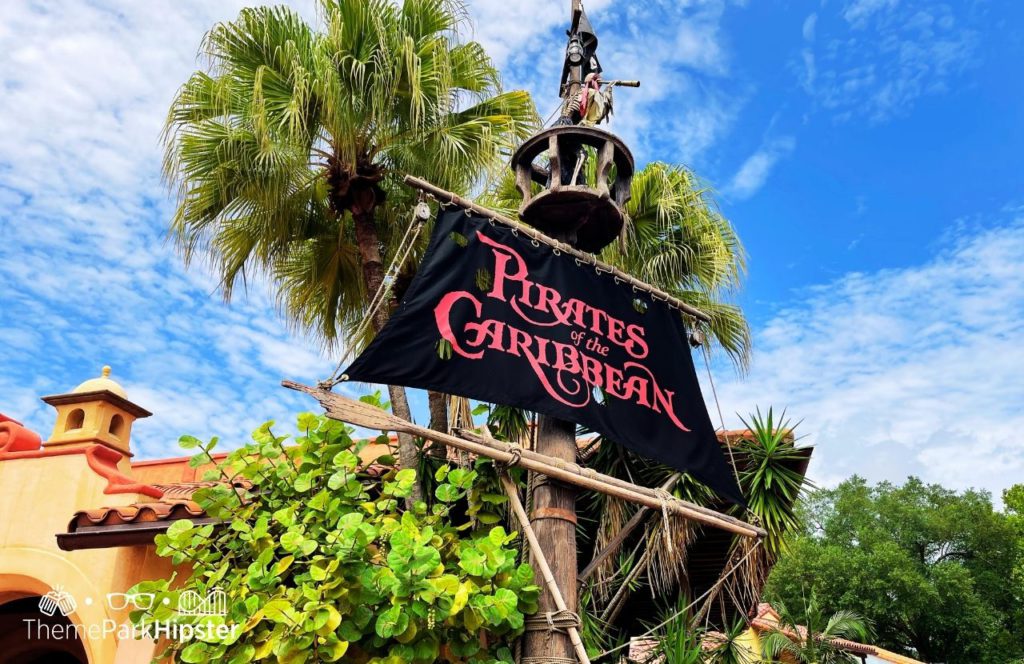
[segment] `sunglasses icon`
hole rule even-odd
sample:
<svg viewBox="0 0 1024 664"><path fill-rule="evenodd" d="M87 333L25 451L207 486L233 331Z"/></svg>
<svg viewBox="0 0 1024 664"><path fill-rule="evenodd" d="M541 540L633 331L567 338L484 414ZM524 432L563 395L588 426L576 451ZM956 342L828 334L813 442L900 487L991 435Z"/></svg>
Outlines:
<svg viewBox="0 0 1024 664"><path fill-rule="evenodd" d="M141 610L147 610L151 608L153 604L155 596L153 593L109 593L106 595L109 608L113 610L121 610L125 609L130 605Z"/></svg>

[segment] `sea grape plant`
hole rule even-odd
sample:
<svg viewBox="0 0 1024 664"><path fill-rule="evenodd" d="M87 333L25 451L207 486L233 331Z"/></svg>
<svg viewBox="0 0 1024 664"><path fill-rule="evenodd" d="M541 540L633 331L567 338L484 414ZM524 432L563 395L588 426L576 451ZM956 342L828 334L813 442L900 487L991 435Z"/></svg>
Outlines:
<svg viewBox="0 0 1024 664"><path fill-rule="evenodd" d="M495 485L493 467L481 459L472 467L439 466L433 478L433 504L418 501L410 510L403 505L417 479L415 469L395 469L391 457L367 462L359 457L367 441L354 441L351 427L323 417L306 414L298 416L300 434L286 444L288 437L275 435L270 421L254 432L252 442L219 460L211 453L217 442L182 436L180 446L198 451L190 464L209 468L203 479L220 481L197 491L193 498L216 523L177 520L156 539L156 551L178 565L177 578L144 581L131 590L155 596L149 609L132 612L135 625L227 625L225 629L188 630L191 639L172 640L168 652L182 662L299 662L344 661L387 664L406 662L512 662L508 644L523 631L525 615L536 611L539 592L531 566L517 563L516 534L507 533L493 512L504 498L489 490ZM226 615L189 616L179 603L183 595L205 597L217 589L226 595Z"/></svg>

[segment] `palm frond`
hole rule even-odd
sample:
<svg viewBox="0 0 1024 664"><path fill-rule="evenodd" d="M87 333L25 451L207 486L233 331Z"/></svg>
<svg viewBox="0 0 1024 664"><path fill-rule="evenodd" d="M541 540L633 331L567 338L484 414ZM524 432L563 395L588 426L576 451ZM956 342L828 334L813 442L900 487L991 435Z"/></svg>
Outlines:
<svg viewBox="0 0 1024 664"><path fill-rule="evenodd" d="M383 194L374 214L379 253L389 260L394 254L402 218L412 197L399 182L408 171L462 193L503 167L511 148L537 126L536 114L528 93L502 90L497 70L478 43L461 39L459 32L468 17L463 3L453 0L320 0L316 28L287 6L243 9L235 20L218 23L206 34L201 47L207 66L189 77L173 99L164 128L164 174L178 200L170 232L185 261L204 260L219 274L223 295L230 299L235 284L255 275L275 281L281 311L296 327L308 330L330 347L356 326L368 299L356 262L347 195L354 178L369 177ZM418 245L412 260L423 253Z"/></svg>

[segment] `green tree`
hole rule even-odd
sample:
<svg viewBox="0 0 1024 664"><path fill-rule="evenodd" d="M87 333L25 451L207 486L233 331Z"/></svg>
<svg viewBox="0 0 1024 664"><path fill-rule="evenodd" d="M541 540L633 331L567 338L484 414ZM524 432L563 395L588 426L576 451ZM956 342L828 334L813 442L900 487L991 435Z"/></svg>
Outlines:
<svg viewBox="0 0 1024 664"><path fill-rule="evenodd" d="M823 613L813 594L802 604L799 621L795 613L790 611L784 603L778 603L775 607L780 616L779 625L762 636L762 653L768 662L796 661L802 664L860 664L861 658L843 649L835 640L842 639L864 642L869 638L870 631L867 622L855 613L840 610L830 616Z"/></svg>
<svg viewBox="0 0 1024 664"><path fill-rule="evenodd" d="M165 129L165 173L178 195L171 231L187 263L203 257L219 276L223 294L230 299L235 286L253 275L271 279L276 286L278 303L290 322L319 336L327 345L364 343L374 330L362 324L371 296L385 286L383 260L392 258L409 219L413 195L398 183L404 174L413 173L454 191L464 191L503 161L510 147L527 135L534 125L535 111L526 91L501 92L498 73L478 42L459 40L458 31L466 13L459 0L320 0L320 25L314 28L288 7L245 8L235 20L214 25L201 46L210 66L190 76L172 102ZM400 454L404 467L416 468L416 450L408 436L402 435ZM410 417L404 389L392 387L389 394L397 415ZM378 330L388 316L390 297L371 317Z"/></svg>
<svg viewBox="0 0 1024 664"><path fill-rule="evenodd" d="M177 624L176 634L203 635L173 639L168 651L180 662L276 662L284 664L344 660L380 664L446 662L512 662L507 644L523 631L525 614L536 611L539 592L531 566L518 563L516 536L504 530L495 511L503 501L491 463L479 460L475 467L440 466L436 473L433 506L419 501L409 510L401 506L417 482L413 469L372 471L358 454L367 441L353 442L350 426L306 413L298 418L300 434L293 441L275 434L270 421L253 433L253 441L218 462L211 454L217 439L206 443L184 435L181 447L196 450L192 466L214 466L203 478L221 482L198 491L193 497L220 526L179 520L155 540L157 553L187 568L184 582L166 579L141 582L132 591L156 596L148 609L131 614L137 627ZM224 593L227 616L190 615L180 610L189 597L206 598L214 588Z"/></svg>
<svg viewBox="0 0 1024 664"><path fill-rule="evenodd" d="M1011 526L1015 532L1016 540L1016 561L1012 575L1010 585L1013 603L1016 607L1013 618L1014 627L1010 631L1014 634L1024 634L1024 484L1018 484L1004 491L1003 500Z"/></svg>
<svg viewBox="0 0 1024 664"><path fill-rule="evenodd" d="M956 492L912 478L900 487L884 482L872 487L856 476L833 489L820 491L804 503L805 532L796 538L772 571L765 593L769 601L798 606L803 594L813 592L826 610L853 610L874 623L878 645L928 661L971 664L1004 663L1023 654L1018 631L1020 589L1011 582L1019 541L1008 516L994 510L988 493L974 491Z"/></svg>

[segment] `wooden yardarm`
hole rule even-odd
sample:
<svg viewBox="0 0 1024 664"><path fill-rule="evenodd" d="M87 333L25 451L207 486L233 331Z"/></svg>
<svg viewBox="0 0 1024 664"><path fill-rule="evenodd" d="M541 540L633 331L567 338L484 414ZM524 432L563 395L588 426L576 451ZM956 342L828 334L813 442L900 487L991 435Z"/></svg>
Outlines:
<svg viewBox="0 0 1024 664"><path fill-rule="evenodd" d="M376 430L403 432L506 464L519 465L532 472L538 473L562 483L598 492L657 510L665 509L671 513L743 536L755 538L764 537L766 533L764 529L696 504L660 493L654 489L637 485L535 452L481 435L464 432L459 436L432 430L396 416L377 407L345 397L321 388L313 387L286 380L281 382L284 387L309 394L319 401L329 418Z"/></svg>

